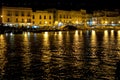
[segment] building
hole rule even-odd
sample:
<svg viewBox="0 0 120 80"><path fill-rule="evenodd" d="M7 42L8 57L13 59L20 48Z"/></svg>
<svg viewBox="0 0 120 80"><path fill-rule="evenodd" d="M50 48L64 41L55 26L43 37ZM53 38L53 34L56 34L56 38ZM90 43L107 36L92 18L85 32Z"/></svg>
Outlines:
<svg viewBox="0 0 120 80"><path fill-rule="evenodd" d="M95 11L93 12L92 21L92 25L106 26L116 26L120 25L120 18L119 11L110 11L104 10L106 11L103 10L101 11Z"/></svg>
<svg viewBox="0 0 120 80"><path fill-rule="evenodd" d="M53 26L53 13L46 11L40 11L36 10L38 11L33 12L32 18L32 22L34 26L44 27L48 27Z"/></svg>
<svg viewBox="0 0 120 80"><path fill-rule="evenodd" d="M19 7L8 7L4 6L0 9L1 21L0 19L1 23L2 23L6 26L13 26L18 27L27 26L31 26L32 25L31 20L32 22L32 9L31 8Z"/></svg>

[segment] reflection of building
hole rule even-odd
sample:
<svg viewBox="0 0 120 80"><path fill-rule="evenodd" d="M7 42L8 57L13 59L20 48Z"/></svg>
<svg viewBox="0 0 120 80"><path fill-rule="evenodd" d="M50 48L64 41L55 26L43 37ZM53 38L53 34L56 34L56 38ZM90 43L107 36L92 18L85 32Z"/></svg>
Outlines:
<svg viewBox="0 0 120 80"><path fill-rule="evenodd" d="M32 21L33 21L33 25L40 26L53 26L53 13L46 11L35 11L37 12L33 12Z"/></svg>
<svg viewBox="0 0 120 80"><path fill-rule="evenodd" d="M32 17L31 18L32 13L32 9L30 8L16 7L5 7L5 6L1 8L2 24L3 23L6 25L13 26L17 26L15 27L20 26L24 26L31 25L31 21Z"/></svg>

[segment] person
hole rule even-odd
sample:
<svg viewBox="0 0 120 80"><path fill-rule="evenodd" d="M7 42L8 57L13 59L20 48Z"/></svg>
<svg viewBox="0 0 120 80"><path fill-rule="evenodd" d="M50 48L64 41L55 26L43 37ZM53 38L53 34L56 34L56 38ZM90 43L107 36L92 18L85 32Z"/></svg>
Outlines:
<svg viewBox="0 0 120 80"><path fill-rule="evenodd" d="M115 75L115 80L120 80L120 59L116 64L116 68Z"/></svg>

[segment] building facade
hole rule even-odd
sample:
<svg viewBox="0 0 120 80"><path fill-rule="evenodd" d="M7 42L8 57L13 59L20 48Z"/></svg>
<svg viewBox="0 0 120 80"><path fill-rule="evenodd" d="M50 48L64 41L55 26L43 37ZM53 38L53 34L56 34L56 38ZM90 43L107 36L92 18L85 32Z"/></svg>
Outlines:
<svg viewBox="0 0 120 80"><path fill-rule="evenodd" d="M46 27L50 26L48 27L53 26L53 13L46 11L35 11L37 12L33 12L32 19L33 26L34 25L39 26L40 27L44 27L42 26Z"/></svg>
<svg viewBox="0 0 120 80"><path fill-rule="evenodd" d="M19 27L24 26L28 26L32 25L31 20L32 22L32 9L31 8L17 7L7 7L3 6L1 9L1 23L2 23L7 26L12 26Z"/></svg>
<svg viewBox="0 0 120 80"><path fill-rule="evenodd" d="M92 21L93 23L91 24L95 25L106 26L119 26L120 24L120 18L119 11L105 11L101 10L103 11L95 11L93 12Z"/></svg>
<svg viewBox="0 0 120 80"><path fill-rule="evenodd" d="M87 14L86 10L80 9L82 10L76 11L73 10L69 11L63 10L49 9L40 11L40 10L33 11L32 8L20 7L8 7L4 6L0 8L0 24L2 23L6 26L24 27L47 27L49 28L58 26L57 27L68 25L83 26L81 27L85 26L89 26L87 27L92 26L120 26L120 15L119 11L108 11L104 10L98 11L93 11L93 14Z"/></svg>

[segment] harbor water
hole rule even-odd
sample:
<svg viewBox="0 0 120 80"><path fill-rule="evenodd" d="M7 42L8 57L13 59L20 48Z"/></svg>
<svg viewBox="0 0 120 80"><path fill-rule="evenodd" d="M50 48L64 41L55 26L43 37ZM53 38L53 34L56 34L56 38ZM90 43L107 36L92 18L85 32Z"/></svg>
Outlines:
<svg viewBox="0 0 120 80"><path fill-rule="evenodd" d="M119 61L120 57L120 30L105 30L101 31L93 30L77 30L73 31L63 31L35 33L25 32L21 34L14 34L10 33L0 34L0 80L77 80L115 80L116 74L117 76L116 69L117 69L116 64Z"/></svg>

